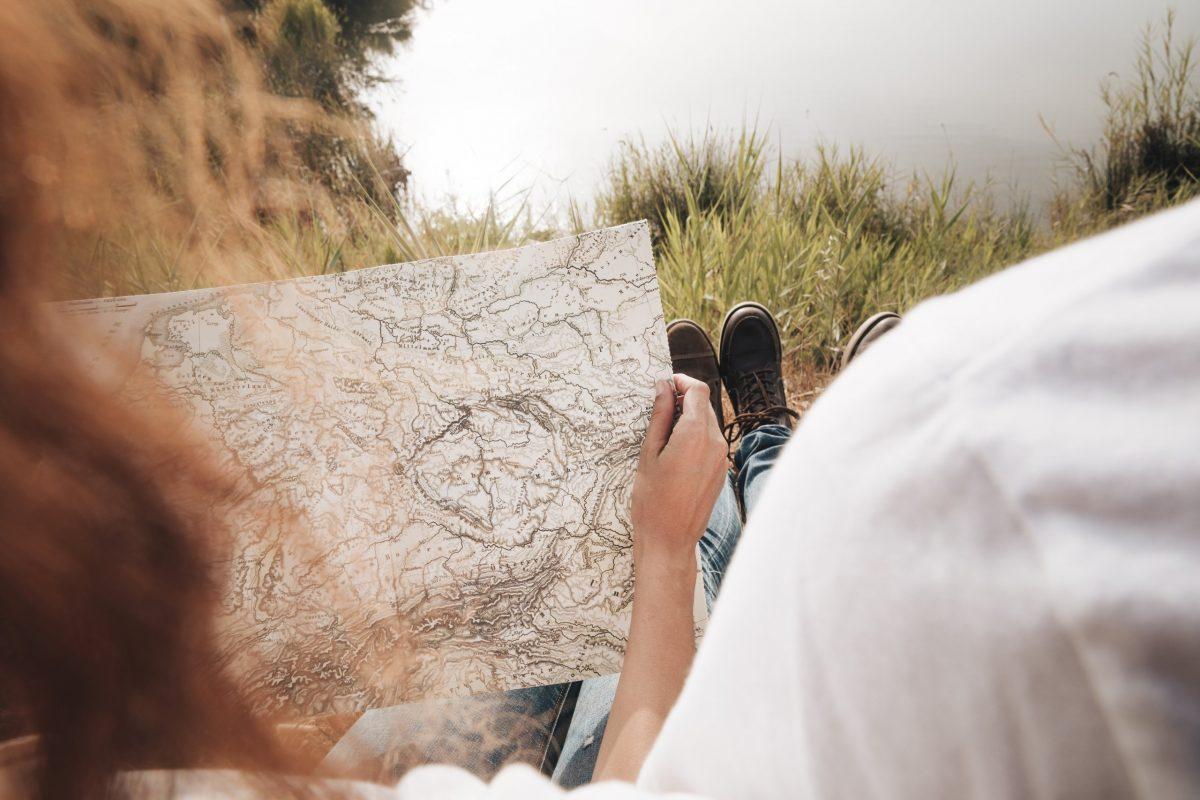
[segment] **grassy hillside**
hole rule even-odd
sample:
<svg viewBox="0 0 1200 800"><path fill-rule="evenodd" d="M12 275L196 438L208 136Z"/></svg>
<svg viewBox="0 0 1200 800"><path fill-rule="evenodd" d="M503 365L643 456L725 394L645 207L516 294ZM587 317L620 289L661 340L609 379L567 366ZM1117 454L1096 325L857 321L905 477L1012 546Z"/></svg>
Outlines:
<svg viewBox="0 0 1200 800"><path fill-rule="evenodd" d="M250 274L229 275L218 268L180 271L177 262L178 243L135 231L88 244L70 292L78 296L163 291L217 282L339 271L377 264L511 246L588 227L648 219L652 226L664 305L669 317L688 316L714 329L730 303L755 298L778 312L792 365L802 384L817 385L836 363L842 343L860 319L880 308L902 311L928 296L953 290L1026 257L1195 196L1200 190L1200 91L1195 78L1194 42L1176 42L1170 17L1157 31L1147 31L1131 78L1102 87L1107 113L1102 140L1089 149L1062 148L1068 172L1054 201L1035 211L1016 199L956 180L952 164L940 175L897 175L885 161L856 149L823 148L795 159L769 149L764 132L750 128L734 134L677 135L656 148L632 141L620 147L586 217L577 207L541 214L518 202L471 212L454 207L431 209L378 201L376 191L335 199L316 191L286 211L264 215L259 229L249 232L260 258Z"/></svg>

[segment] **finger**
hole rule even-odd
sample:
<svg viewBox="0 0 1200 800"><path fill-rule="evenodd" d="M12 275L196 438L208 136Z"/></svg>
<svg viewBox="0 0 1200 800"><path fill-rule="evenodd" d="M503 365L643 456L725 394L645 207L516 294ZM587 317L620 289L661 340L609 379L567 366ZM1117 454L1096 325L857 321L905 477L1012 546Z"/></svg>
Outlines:
<svg viewBox="0 0 1200 800"><path fill-rule="evenodd" d="M684 374L674 374L673 378L677 395L677 401L681 417L689 413L687 409L691 408L691 416L702 413L705 407L712 408L708 401L711 390L705 382Z"/></svg>
<svg viewBox="0 0 1200 800"><path fill-rule="evenodd" d="M685 395L689 390L699 386L707 387L706 383L685 374L677 373L672 376L674 384L674 388L679 395Z"/></svg>
<svg viewBox="0 0 1200 800"><path fill-rule="evenodd" d="M703 419L706 415L713 416L710 400L710 388L706 383L683 375L675 375L676 387L682 393L681 412L681 417L696 418Z"/></svg>
<svg viewBox="0 0 1200 800"><path fill-rule="evenodd" d="M669 438L674 416L675 402L673 387L671 381L665 379L656 381L656 394L652 411L642 449L642 457L659 454L665 446Z"/></svg>

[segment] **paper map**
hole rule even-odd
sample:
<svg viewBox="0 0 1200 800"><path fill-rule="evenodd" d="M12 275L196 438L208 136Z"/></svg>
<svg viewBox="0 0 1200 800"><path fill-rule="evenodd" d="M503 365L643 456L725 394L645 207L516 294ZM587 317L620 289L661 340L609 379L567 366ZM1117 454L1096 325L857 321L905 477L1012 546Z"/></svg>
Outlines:
<svg viewBox="0 0 1200 800"><path fill-rule="evenodd" d="M138 387L155 384L181 406L246 480L252 500L242 506L227 571L230 583L221 621L230 668L276 712L307 716L387 705L408 700L546 684L619 670L632 593L628 498L657 378L671 371L647 227L638 223L507 251L447 258L255 285L65 303L65 311L98 329L124 369L117 383L137 403Z"/></svg>

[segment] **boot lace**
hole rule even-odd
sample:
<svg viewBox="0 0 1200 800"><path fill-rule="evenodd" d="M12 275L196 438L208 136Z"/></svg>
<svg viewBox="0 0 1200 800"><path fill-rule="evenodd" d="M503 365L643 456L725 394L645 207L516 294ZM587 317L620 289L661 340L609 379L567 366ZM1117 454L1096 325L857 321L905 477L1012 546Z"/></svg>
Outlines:
<svg viewBox="0 0 1200 800"><path fill-rule="evenodd" d="M742 410L735 418L724 426L723 433L730 448L736 439L762 425L775 422L780 414L786 414L796 420L800 414L786 406L773 402L773 398L783 397L782 378L776 369L764 369L741 374L734 385L736 405Z"/></svg>

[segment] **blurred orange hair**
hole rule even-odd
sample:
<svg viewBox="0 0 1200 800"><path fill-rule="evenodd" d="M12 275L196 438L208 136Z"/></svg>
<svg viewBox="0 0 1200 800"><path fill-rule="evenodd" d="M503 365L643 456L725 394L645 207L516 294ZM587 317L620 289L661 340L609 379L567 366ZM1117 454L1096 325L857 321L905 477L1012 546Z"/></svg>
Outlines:
<svg viewBox="0 0 1200 800"><path fill-rule="evenodd" d="M224 535L211 515L190 512L232 492L170 412L125 408L78 367L78 345L56 326L40 301L80 287L103 292L105 276L88 272L87 244L125 230L175 236L182 270L252 258L254 215L286 189L284 148L270 144L271 131L296 110L261 91L259 69L227 16L210 0L10 0L0 16L0 283L0 740L36 733L31 754L15 766L21 792L52 799L111 796L111 777L118 769L214 765L282 769L287 766L219 664L213 622L221 579L209 570Z"/></svg>

